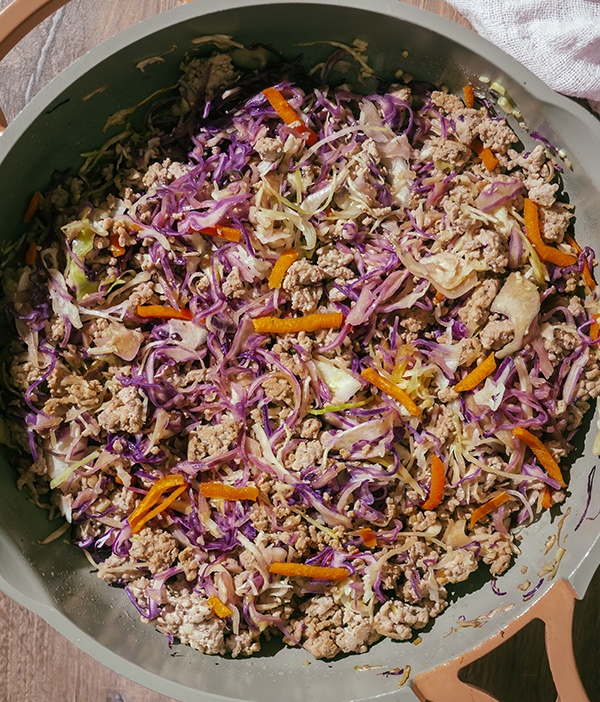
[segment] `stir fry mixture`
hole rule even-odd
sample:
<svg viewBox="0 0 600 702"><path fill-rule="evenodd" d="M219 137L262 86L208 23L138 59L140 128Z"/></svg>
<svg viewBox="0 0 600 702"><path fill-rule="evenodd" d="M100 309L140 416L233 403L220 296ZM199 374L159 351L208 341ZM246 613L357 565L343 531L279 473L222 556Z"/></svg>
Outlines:
<svg viewBox="0 0 600 702"><path fill-rule="evenodd" d="M561 191L560 172L543 142L528 151L486 99L468 87L456 94L401 80L367 96L326 84L332 61L310 75L266 59L250 70L240 68L236 48L186 62L178 88L157 97L140 129L125 123L74 175L57 174L48 192L35 196L26 214L28 233L2 277L15 332L5 359L6 405L13 439L22 443L20 486L72 526L73 539L96 565L98 576L125 593L144 619L169 636L208 654L252 655L273 635L322 659L364 650L381 638L408 640L446 608L451 587L481 568L495 576L507 570L517 549L516 531L565 498L572 439L600 386L593 251L575 241L571 207Z"/></svg>

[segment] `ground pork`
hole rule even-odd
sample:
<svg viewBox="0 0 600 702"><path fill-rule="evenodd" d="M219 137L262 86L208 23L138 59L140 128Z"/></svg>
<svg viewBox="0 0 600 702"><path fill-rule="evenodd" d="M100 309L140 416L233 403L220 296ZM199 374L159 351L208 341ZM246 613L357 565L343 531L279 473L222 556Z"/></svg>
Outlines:
<svg viewBox="0 0 600 702"><path fill-rule="evenodd" d="M484 350L488 351L492 349L497 350L503 347L511 341L514 337L514 328L512 322L507 319L491 319L481 331L479 337L482 346Z"/></svg>
<svg viewBox="0 0 600 702"><path fill-rule="evenodd" d="M175 538L170 534L163 530L154 530L148 527L144 527L139 533L132 536L129 557L132 561L140 561L146 563L151 573L156 574L170 567L177 557L179 546Z"/></svg>
<svg viewBox="0 0 600 702"><path fill-rule="evenodd" d="M238 299L244 296L246 292L246 288L244 282L241 278L239 268L234 266L223 282L222 287L223 294L227 297L231 298Z"/></svg>
<svg viewBox="0 0 600 702"><path fill-rule="evenodd" d="M410 638L413 634L413 629L418 630L426 626L429 621L430 616L426 608L412 605L408 605L401 601L397 600L390 600L382 605L375 616L373 623L374 629L380 634L395 640L405 640Z"/></svg>
<svg viewBox="0 0 600 702"><path fill-rule="evenodd" d="M471 149L467 146L458 142L441 137L434 137L428 140L426 147L421 150L421 160L425 162L429 161L442 162L449 165L452 170L460 170L468 161L471 157L472 153Z"/></svg>
<svg viewBox="0 0 600 702"><path fill-rule="evenodd" d="M155 163L150 165L142 179L144 187L150 190L158 186L170 183L184 175L190 168L190 166L167 158L161 163Z"/></svg>
<svg viewBox="0 0 600 702"><path fill-rule="evenodd" d="M102 406L106 392L100 381L95 379L87 380L80 375L71 374L64 364L58 362L47 380L51 397L44 403L44 412L53 417L64 417L71 408L75 408L79 412L84 410L93 411Z"/></svg>
<svg viewBox="0 0 600 702"><path fill-rule="evenodd" d="M465 303L459 310L459 317L466 326L470 334L474 334L487 320L489 316L489 309L498 292L499 286L498 280L494 278L486 278L482 282L467 299Z"/></svg>
<svg viewBox="0 0 600 702"><path fill-rule="evenodd" d="M283 376L271 375L265 379L262 385L265 394L270 401L280 404L285 404L289 406L293 406L295 397L292 387L287 379Z"/></svg>
<svg viewBox="0 0 600 702"><path fill-rule="evenodd" d="M156 627L165 634L172 634L180 641L203 653L210 654L224 654L226 650L224 631L226 624L225 620L218 618L208 604L206 597L195 592L182 583L178 583L168 585L166 598L167 602L162 608L155 622Z"/></svg>
<svg viewBox="0 0 600 702"><path fill-rule="evenodd" d="M296 449L288 457L286 464L292 471L297 472L310 467L321 461L323 454L324 447L319 440L304 441L298 445Z"/></svg>
<svg viewBox="0 0 600 702"><path fill-rule="evenodd" d="M243 630L236 634L232 634L226 638L225 642L226 648L233 658L241 656L249 656L260 651L261 645L259 640L260 632L256 631L254 633L249 630Z"/></svg>
<svg viewBox="0 0 600 702"><path fill-rule="evenodd" d="M544 240L550 243L558 243L562 242L567 231L573 214L564 204L556 202L550 207L543 207L539 208L541 233Z"/></svg>
<svg viewBox="0 0 600 702"><path fill-rule="evenodd" d="M490 573L493 575L499 575L506 571L510 565L513 555L513 536L508 533L495 532L491 538L487 538L480 541L484 563L490 565ZM480 532L484 533L483 528ZM476 533L480 530L476 529Z"/></svg>
<svg viewBox="0 0 600 702"><path fill-rule="evenodd" d="M203 459L207 456L212 456L229 450L237 439L239 435L240 425L228 414L224 414L219 422L215 424L206 424L199 427L190 433L187 452L189 461L199 461Z"/></svg>
<svg viewBox="0 0 600 702"><path fill-rule="evenodd" d="M256 142L254 146L255 149L263 161L276 162L283 156L283 144L278 138L264 137L260 137Z"/></svg>
<svg viewBox="0 0 600 702"><path fill-rule="evenodd" d="M464 549L459 549L445 554L434 568L437 582L441 585L461 582L467 579L471 573L477 569L478 563L473 553Z"/></svg>
<svg viewBox="0 0 600 702"><path fill-rule="evenodd" d="M318 266L326 279L332 279L342 282L347 281L355 277L355 273L351 270L351 265L354 261L354 256L352 252L347 250L345 251L333 245L329 245L320 248L317 253Z"/></svg>
<svg viewBox="0 0 600 702"><path fill-rule="evenodd" d="M98 422L108 432L120 431L135 434L141 431L146 419L146 403L135 386L126 386L117 391L115 395L101 406L100 411L97 416Z"/></svg>
<svg viewBox="0 0 600 702"><path fill-rule="evenodd" d="M323 289L321 283L324 278L324 274L319 267L311 263L306 259L302 259L294 262L287 272L282 285L283 290L289 294L292 308L306 314L316 311L320 299L323 293Z"/></svg>
<svg viewBox="0 0 600 702"><path fill-rule="evenodd" d="M320 658L332 658L339 653L362 652L366 651L369 645L379 638L379 634L374 631L368 618L362 616L358 613L335 603L332 597L326 596L319 596L312 599L304 613L304 619L292 623L292 636L299 636L303 647L313 655Z"/></svg>
<svg viewBox="0 0 600 702"><path fill-rule="evenodd" d="M554 175L553 167L546 158L545 147L541 144L537 144L531 152L525 153L519 153L511 149L508 153L509 157L508 167L517 169L516 174L522 178L529 198L540 205L547 207L551 206L554 202L558 184L551 182Z"/></svg>
<svg viewBox="0 0 600 702"><path fill-rule="evenodd" d="M541 331L544 344L548 357L553 364L569 355L576 349L580 347L582 342L577 330L566 324L561 323L553 325L548 324L543 326Z"/></svg>

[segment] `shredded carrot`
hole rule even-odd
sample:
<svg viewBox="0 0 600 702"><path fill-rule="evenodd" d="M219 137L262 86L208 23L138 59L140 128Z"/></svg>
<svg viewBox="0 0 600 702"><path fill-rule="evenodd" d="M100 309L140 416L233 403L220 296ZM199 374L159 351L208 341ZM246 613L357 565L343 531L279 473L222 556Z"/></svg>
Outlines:
<svg viewBox="0 0 600 702"><path fill-rule="evenodd" d="M359 535L364 545L369 548L377 547L377 541L375 532L370 527L366 527L359 530Z"/></svg>
<svg viewBox="0 0 600 702"><path fill-rule="evenodd" d="M587 259L584 259L582 272L584 280L588 287L592 290L594 290L596 286L596 282L593 276L593 274ZM569 235L565 235L565 241L576 250L577 254L579 254L583 251L581 247L573 237Z"/></svg>
<svg viewBox="0 0 600 702"><path fill-rule="evenodd" d="M132 525L132 533L135 533L140 530L143 524L157 516L173 503L174 503L181 494L187 489L187 485L182 486L177 488L153 509L143 516Z"/></svg>
<svg viewBox="0 0 600 702"><path fill-rule="evenodd" d="M26 209L23 219L24 223L28 224L31 222L39 206L42 196L42 195L39 191L35 191Z"/></svg>
<svg viewBox="0 0 600 702"><path fill-rule="evenodd" d="M349 575L349 571L344 568L339 568L315 566L299 563L279 562L275 562L269 568L270 573L293 577L305 577L313 579L330 580L342 580Z"/></svg>
<svg viewBox="0 0 600 702"><path fill-rule="evenodd" d="M437 291L433 299L435 303L440 303L444 301L445 299L445 295L439 291Z"/></svg>
<svg viewBox="0 0 600 702"><path fill-rule="evenodd" d="M457 392L462 392L472 390L476 387L486 378L494 372L496 368L496 364L494 352L492 352L474 369L469 373L452 388Z"/></svg>
<svg viewBox="0 0 600 702"><path fill-rule="evenodd" d="M544 260L560 267L567 267L575 265L577 262L577 257L569 253L564 252L552 246L545 245L540 255Z"/></svg>
<svg viewBox="0 0 600 702"><path fill-rule="evenodd" d="M482 142L477 138L471 142L470 147L482 160L486 168L491 171L498 166L499 162L498 160L490 148L484 148Z"/></svg>
<svg viewBox="0 0 600 702"><path fill-rule="evenodd" d="M187 308L177 309L169 306L157 305L138 305L136 309L136 314L140 317L150 319L177 319L189 321L193 320L193 314Z"/></svg>
<svg viewBox="0 0 600 702"><path fill-rule="evenodd" d="M129 517L129 523L132 529L132 533L137 533L141 528L143 524L156 516L170 505L187 488L187 484L183 476L178 474L173 474L164 476L156 481L152 486L146 495ZM165 492L174 489L172 493L159 504L155 507Z"/></svg>
<svg viewBox="0 0 600 702"><path fill-rule="evenodd" d="M433 510L439 506L443 498L445 483L445 473L446 469L444 464L440 458L434 454L431 460L431 482L428 499L421 505L421 509L426 510Z"/></svg>
<svg viewBox="0 0 600 702"><path fill-rule="evenodd" d="M538 204L528 198L524 198L524 217L525 229L527 237L533 246L536 252L541 259L562 267L571 266L577 264L577 257L546 244L543 240L541 235L539 219L539 209Z"/></svg>
<svg viewBox="0 0 600 702"><path fill-rule="evenodd" d="M295 318L281 318L269 316L261 317L253 319L254 328L257 333L287 334L292 333L297 333L303 331L310 332L322 329L337 329L342 326L344 319L342 312L336 312L334 313L314 313Z"/></svg>
<svg viewBox="0 0 600 702"><path fill-rule="evenodd" d="M25 258L25 264L29 266L34 266L37 258L37 246L35 242L31 242L26 253Z"/></svg>
<svg viewBox="0 0 600 702"><path fill-rule="evenodd" d="M524 442L532 451L542 466L546 471L550 477L557 481L562 487L566 487L566 483L564 482L560 468L558 464L550 452L540 439L527 430L521 427L517 427L512 430L513 435Z"/></svg>
<svg viewBox="0 0 600 702"><path fill-rule="evenodd" d="M526 234L529 240L538 254L541 255L541 251L545 246L540 233L539 216L539 209L537 204L528 198L524 198L524 214L523 212Z"/></svg>
<svg viewBox="0 0 600 702"><path fill-rule="evenodd" d="M109 248L114 257L118 257L122 256L126 253L126 249L119 244L119 234L112 234L109 238L110 244Z"/></svg>
<svg viewBox="0 0 600 702"><path fill-rule="evenodd" d="M274 265L268 280L269 287L273 289L280 288L288 270L298 257L298 253L295 249L290 249L281 254Z"/></svg>
<svg viewBox="0 0 600 702"><path fill-rule="evenodd" d="M261 91L281 119L289 126L293 128L301 134L306 134L308 147L314 145L318 140L317 134L305 124L301 118L285 98L280 91L275 88L271 87Z"/></svg>
<svg viewBox="0 0 600 702"><path fill-rule="evenodd" d="M217 617L222 619L227 617L232 614L232 610L215 595L212 595L208 598L207 603L213 610Z"/></svg>
<svg viewBox="0 0 600 702"><path fill-rule="evenodd" d="M491 171L495 169L498 165L500 163L490 148L484 148L479 154L486 168Z"/></svg>
<svg viewBox="0 0 600 702"><path fill-rule="evenodd" d="M596 317L595 316L589 329L589 336L592 341L596 341L600 335L600 326Z"/></svg>
<svg viewBox="0 0 600 702"><path fill-rule="evenodd" d="M413 416L417 416L421 415L421 410L404 390L381 375L374 368L366 368L361 373L362 377L366 379L371 384L378 388L401 403L408 411Z"/></svg>
<svg viewBox="0 0 600 702"><path fill-rule="evenodd" d="M596 282L594 278L587 259L585 259L583 265L583 269L582 271L584 280L590 289L594 290L596 286Z"/></svg>
<svg viewBox="0 0 600 702"><path fill-rule="evenodd" d="M217 225L215 226L208 227L201 229L199 233L224 239L235 242L239 242L241 238L241 232L239 229L232 227Z"/></svg>
<svg viewBox="0 0 600 702"><path fill-rule="evenodd" d="M256 501L258 494L258 490L255 486L237 487L232 486L217 482L210 483L201 483L199 490L204 497L231 500L247 500Z"/></svg>
<svg viewBox="0 0 600 702"><path fill-rule="evenodd" d="M568 234L565 234L564 238L567 243L573 248L576 250L577 254L581 253L582 252L582 248L572 236Z"/></svg>
<svg viewBox="0 0 600 702"><path fill-rule="evenodd" d="M471 85L469 83L463 87L463 91L465 107L470 108L474 107L475 98L473 89Z"/></svg>
<svg viewBox="0 0 600 702"><path fill-rule="evenodd" d="M502 491L475 509L472 514L470 519L469 526L472 529L476 522L480 520L480 519L505 503L510 497L510 495L504 491Z"/></svg>
<svg viewBox="0 0 600 702"><path fill-rule="evenodd" d="M551 492L550 487L546 486L543 494L541 504L542 508L547 509L551 508L552 506Z"/></svg>

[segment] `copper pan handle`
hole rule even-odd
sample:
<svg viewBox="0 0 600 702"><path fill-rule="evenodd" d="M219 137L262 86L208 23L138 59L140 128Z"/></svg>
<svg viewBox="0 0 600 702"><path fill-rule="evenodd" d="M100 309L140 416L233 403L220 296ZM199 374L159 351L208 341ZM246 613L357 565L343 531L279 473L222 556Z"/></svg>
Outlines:
<svg viewBox="0 0 600 702"><path fill-rule="evenodd" d="M68 2L70 0L14 0L0 12L0 60L24 37L50 15ZM8 125L4 114L0 108L0 135Z"/></svg>
<svg viewBox="0 0 600 702"><path fill-rule="evenodd" d="M491 695L460 680L457 675L462 668L492 651L534 619L542 619L545 625L545 643L550 669L558 695L558 702L590 702L580 679L574 655L572 641L572 620L576 594L569 582L565 580L558 580L549 589L532 607L497 634L473 650L432 670L415 676L412 690L422 702L498 702Z"/></svg>

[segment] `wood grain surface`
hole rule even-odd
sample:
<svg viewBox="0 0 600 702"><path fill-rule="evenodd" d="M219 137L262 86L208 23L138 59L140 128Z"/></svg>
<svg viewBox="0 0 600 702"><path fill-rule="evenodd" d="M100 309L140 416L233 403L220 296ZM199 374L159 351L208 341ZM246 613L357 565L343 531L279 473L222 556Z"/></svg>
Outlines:
<svg viewBox="0 0 600 702"><path fill-rule="evenodd" d="M0 594L0 702L168 702L168 698L149 691L112 672L83 653L40 619ZM0 103L9 121L13 119L27 102L55 75L87 50L134 23L180 4L180 0L102 0L74 0L39 26L0 63ZM535 622L496 651L463 671L462 678L491 692L502 702L554 702L556 695L549 671L543 645L543 624ZM582 678L592 702L600 702L599 658L600 622L600 570L596 575L583 601L577 603L574 624L575 650ZM413 4L465 25L467 21L442 0L408 0ZM0 9L8 4L8 0L0 0Z"/></svg>

